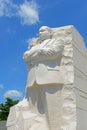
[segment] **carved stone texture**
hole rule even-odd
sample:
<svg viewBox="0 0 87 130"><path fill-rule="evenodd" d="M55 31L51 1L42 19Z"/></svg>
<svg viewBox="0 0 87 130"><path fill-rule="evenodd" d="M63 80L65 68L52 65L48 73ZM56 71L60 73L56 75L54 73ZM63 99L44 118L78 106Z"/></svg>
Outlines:
<svg viewBox="0 0 87 130"><path fill-rule="evenodd" d="M50 28L46 26L42 26L39 31L39 37L37 38L33 38L31 41L30 46L30 50L26 51L23 56L23 58L27 64L28 76L27 78L26 89L25 99L14 106L10 109L10 113L8 117L7 124L7 130L62 130L87 130L87 122L86 124L87 118L87 60L86 62L87 56L87 51L85 47L84 42L82 37L76 29L71 25L72 26L67 26L56 28Z"/></svg>

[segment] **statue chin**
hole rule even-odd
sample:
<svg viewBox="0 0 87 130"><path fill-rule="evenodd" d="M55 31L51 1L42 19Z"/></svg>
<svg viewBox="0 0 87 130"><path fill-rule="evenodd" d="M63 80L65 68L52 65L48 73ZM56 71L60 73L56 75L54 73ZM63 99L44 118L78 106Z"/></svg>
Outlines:
<svg viewBox="0 0 87 130"><path fill-rule="evenodd" d="M47 39L50 39L51 37L51 35L47 33L48 34L42 34L39 36L42 42L43 41Z"/></svg>

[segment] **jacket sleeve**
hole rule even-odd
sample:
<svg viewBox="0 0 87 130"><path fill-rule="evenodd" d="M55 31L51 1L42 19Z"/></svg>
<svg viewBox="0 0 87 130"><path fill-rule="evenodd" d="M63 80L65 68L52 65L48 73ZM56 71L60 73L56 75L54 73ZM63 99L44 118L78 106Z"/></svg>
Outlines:
<svg viewBox="0 0 87 130"><path fill-rule="evenodd" d="M51 43L53 44L48 47L46 46L42 48L38 47L34 48L36 47L33 48L29 51L25 52L24 56L24 60L28 62L29 61L35 61L33 60L38 61L50 60L54 59L62 54L63 48L63 41L57 41L53 43Z"/></svg>

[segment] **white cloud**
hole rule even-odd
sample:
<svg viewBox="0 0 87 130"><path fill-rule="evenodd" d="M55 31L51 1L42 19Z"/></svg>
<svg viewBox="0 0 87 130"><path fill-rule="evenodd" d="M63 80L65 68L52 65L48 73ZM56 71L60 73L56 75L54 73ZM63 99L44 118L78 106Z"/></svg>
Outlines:
<svg viewBox="0 0 87 130"><path fill-rule="evenodd" d="M22 97L22 93L16 90L8 90L4 95L5 98L9 97L12 98L18 98Z"/></svg>
<svg viewBox="0 0 87 130"><path fill-rule="evenodd" d="M25 2L24 4L20 5L19 12L18 10L18 15L21 17L23 25L24 24L28 24L28 25L37 23L38 21L39 23L39 18L38 9L38 5L33 1L29 2Z"/></svg>
<svg viewBox="0 0 87 130"><path fill-rule="evenodd" d="M18 6L14 4L13 4L11 0L0 0L0 17L3 16L11 17L12 16L16 15L17 9L18 11Z"/></svg>
<svg viewBox="0 0 87 130"><path fill-rule="evenodd" d="M38 22L39 22L39 17L38 4L32 0L33 1L27 2L29 1L24 1L24 3L20 5L17 5L11 2L13 1L10 0L0 0L0 17L4 16L9 17L16 16L14 17L19 17L21 21L22 24L26 24L29 25L34 24Z"/></svg>
<svg viewBox="0 0 87 130"><path fill-rule="evenodd" d="M0 89L4 88L3 87L2 83L1 85L0 83Z"/></svg>

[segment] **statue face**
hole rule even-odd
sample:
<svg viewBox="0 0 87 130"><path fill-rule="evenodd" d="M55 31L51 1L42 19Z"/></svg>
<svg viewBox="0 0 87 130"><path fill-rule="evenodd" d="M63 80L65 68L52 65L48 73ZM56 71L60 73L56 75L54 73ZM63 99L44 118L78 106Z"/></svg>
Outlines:
<svg viewBox="0 0 87 130"><path fill-rule="evenodd" d="M39 36L41 40L51 39L49 38L51 38L51 33L49 28L45 26L44 26L40 28L39 32Z"/></svg>

